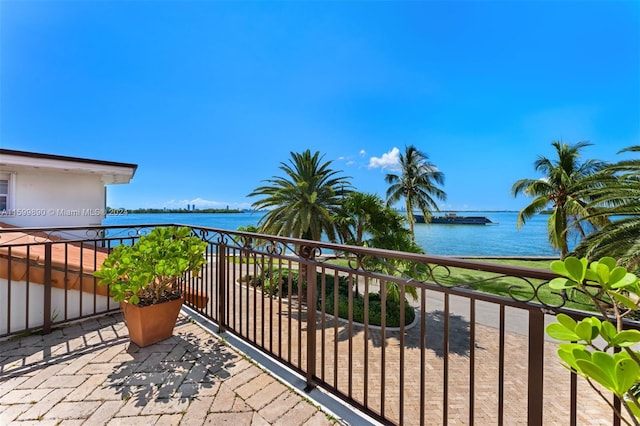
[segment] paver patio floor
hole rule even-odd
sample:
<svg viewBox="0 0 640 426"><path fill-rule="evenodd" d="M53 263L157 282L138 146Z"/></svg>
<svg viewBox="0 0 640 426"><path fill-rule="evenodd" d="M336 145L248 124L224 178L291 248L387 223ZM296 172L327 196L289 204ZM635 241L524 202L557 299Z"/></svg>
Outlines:
<svg viewBox="0 0 640 426"><path fill-rule="evenodd" d="M145 424L192 425L233 423L239 425L329 425L339 422L320 408L219 338L186 317L180 317L172 338L146 348L131 344L119 313L60 327L48 335L33 335L0 342L0 425L108 425ZM442 424L443 400L442 373L444 369L440 310L435 305L425 318L429 331L425 354L425 407L420 402L420 343L419 326L408 329L404 338L404 365L398 365L400 343L398 331L387 331L384 340L377 330L370 330L366 340L361 326L355 326L350 332L346 323L317 325L318 348L318 375L346 394L349 390L357 401L367 401L371 408L378 409L383 385L387 416L392 419L399 417L400 386L398 372L404 372L404 424L419 424L420 411L424 410L426 424ZM498 384L500 349L499 331L494 327L477 324L475 339L475 424L497 424ZM467 322L454 314L450 319L451 333L448 361L448 424L469 424L469 365ZM263 327L247 323L246 335L270 342L281 332L283 337L274 340L274 353L281 340L295 348L289 361L304 365L306 350L305 339L297 335L306 333L306 310L270 309L260 301L250 315L266 322ZM504 424L521 424L526 415L527 337L516 333L507 332L504 354L507 361L504 370ZM555 359L555 345L548 341L545 345L545 386L545 424L566 424L568 413L566 389L570 375ZM586 386L578 386L578 424L611 424L611 414L605 404ZM385 347L387 375L380 377L380 350ZM248 313L237 311L237 320ZM365 364L369 366L369 374L364 374Z"/></svg>
<svg viewBox="0 0 640 426"><path fill-rule="evenodd" d="M266 425L330 425L339 422L297 392L230 347L222 340L183 316L178 321L172 338L145 348L140 348L129 341L126 327L118 313L62 327L47 335L33 335L0 342L0 425L28 424L49 425L133 425L154 424L173 425L186 424L191 426L207 424Z"/></svg>

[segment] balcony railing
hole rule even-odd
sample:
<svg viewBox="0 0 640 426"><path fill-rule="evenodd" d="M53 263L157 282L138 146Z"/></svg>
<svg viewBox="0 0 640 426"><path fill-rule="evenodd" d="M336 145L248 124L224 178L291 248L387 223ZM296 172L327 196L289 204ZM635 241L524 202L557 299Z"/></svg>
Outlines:
<svg viewBox="0 0 640 426"><path fill-rule="evenodd" d="M198 277L185 277L186 306L216 324L221 332L231 333L302 375L310 388L320 387L387 424L538 424L619 423L612 410L591 387L561 366L556 356L556 344L545 337L545 327L559 311L580 318L590 314L566 308L564 295L548 293L542 301L538 298L554 274L550 271L501 265L457 258L414 254L191 226L194 234L208 242L208 263ZM156 225L11 229L0 229L0 338L43 329L45 333L60 324L120 309L91 275L111 249L120 244L131 244ZM410 308L398 312L399 326L387 323L388 299L408 300ZM480 281L510 288L509 298L473 290ZM340 311L340 296L348 308L340 316L331 314ZM370 306L379 306L375 318L370 318ZM363 321L356 321L358 311L363 313ZM589 411L577 410L588 403Z"/></svg>

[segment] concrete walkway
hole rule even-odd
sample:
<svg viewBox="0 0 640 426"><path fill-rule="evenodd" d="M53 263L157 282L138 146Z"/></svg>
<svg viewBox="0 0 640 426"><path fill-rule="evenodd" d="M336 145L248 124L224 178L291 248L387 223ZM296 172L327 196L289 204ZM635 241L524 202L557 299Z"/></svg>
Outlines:
<svg viewBox="0 0 640 426"><path fill-rule="evenodd" d="M0 425L156 425L201 425L205 424L266 425L330 425L344 423L313 403L298 391L288 386L233 349L224 341L185 317L179 319L172 338L146 348L140 348L129 341L126 327L119 313L85 321L57 329L49 335L33 335L0 342Z"/></svg>

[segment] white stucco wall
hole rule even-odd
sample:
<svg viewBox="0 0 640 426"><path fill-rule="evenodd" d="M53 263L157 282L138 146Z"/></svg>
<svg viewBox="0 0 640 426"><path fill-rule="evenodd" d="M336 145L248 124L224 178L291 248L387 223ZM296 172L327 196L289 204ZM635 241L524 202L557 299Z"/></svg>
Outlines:
<svg viewBox="0 0 640 426"><path fill-rule="evenodd" d="M23 330L27 327L40 327L44 325L44 286L40 284L29 283L28 325L26 316L27 306L27 283L23 281L11 281L11 293L10 322L11 330ZM52 299L51 316L54 321L64 320L65 308L65 301L67 309L67 319L74 319L80 317L80 292L76 290L67 290L66 299L64 289L52 288ZM8 279L0 279L0 327L0 335L8 332L7 312L4 308L8 306ZM94 315L94 299L91 293L82 292L82 315ZM96 299L96 311L100 313L119 305L110 298L98 295Z"/></svg>
<svg viewBox="0 0 640 426"><path fill-rule="evenodd" d="M12 186L14 190L10 211L5 215L0 216L0 222L23 227L85 226L100 225L105 216L106 188L99 174L83 173L68 171L47 169L19 168L14 167L10 170L1 170L12 172L14 181Z"/></svg>

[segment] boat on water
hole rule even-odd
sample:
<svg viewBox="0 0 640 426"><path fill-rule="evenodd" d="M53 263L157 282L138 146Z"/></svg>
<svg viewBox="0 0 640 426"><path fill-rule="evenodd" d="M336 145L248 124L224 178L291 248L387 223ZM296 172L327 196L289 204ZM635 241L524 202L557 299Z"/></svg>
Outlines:
<svg viewBox="0 0 640 426"><path fill-rule="evenodd" d="M482 225L494 223L491 220L484 216L459 216L455 214L448 214L443 216L432 216L429 222L431 224L452 224L475 225ZM424 215L414 215L415 223L426 223Z"/></svg>

